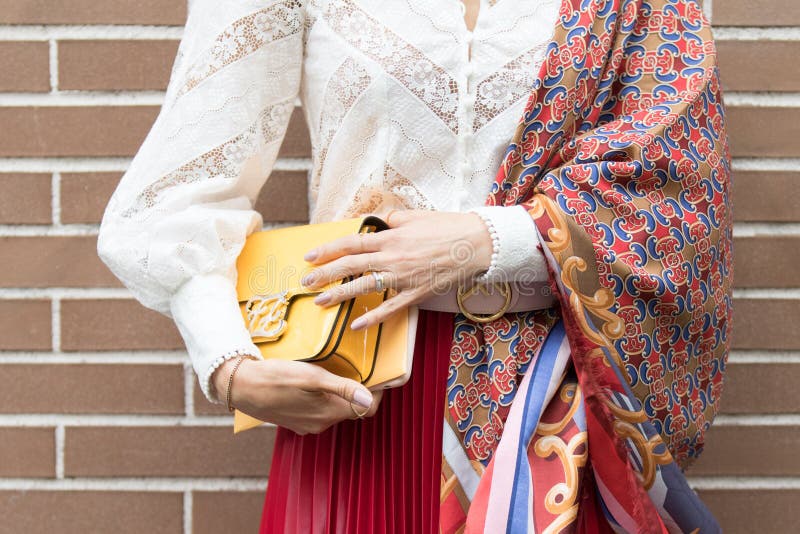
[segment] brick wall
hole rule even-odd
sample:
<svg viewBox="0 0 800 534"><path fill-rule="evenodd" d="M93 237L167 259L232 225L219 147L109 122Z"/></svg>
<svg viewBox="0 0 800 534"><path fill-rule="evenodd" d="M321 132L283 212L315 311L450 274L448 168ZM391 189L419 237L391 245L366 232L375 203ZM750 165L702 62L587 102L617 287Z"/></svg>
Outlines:
<svg viewBox="0 0 800 534"><path fill-rule="evenodd" d="M265 427L232 438L229 418L202 398L173 324L137 304L95 256L95 236L104 205L158 112L186 12L183 0L0 0L0 359L0 532L255 532L266 482L273 429ZM800 526L800 464L794 451L800 439L800 399L793 387L800 379L800 199L800 68L800 8L795 0L706 0L706 12L714 17L735 167L736 260L734 345L722 410L702 458L691 470L691 480L729 532L790 532ZM281 178L268 181L258 204L269 224L304 222L309 145L301 114L295 113L275 171Z"/></svg>

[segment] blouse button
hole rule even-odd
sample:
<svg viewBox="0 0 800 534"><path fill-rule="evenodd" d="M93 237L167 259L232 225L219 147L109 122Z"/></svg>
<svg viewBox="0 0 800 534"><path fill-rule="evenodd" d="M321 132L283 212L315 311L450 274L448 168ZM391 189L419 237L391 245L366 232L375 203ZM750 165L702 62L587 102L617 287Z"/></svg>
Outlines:
<svg viewBox="0 0 800 534"><path fill-rule="evenodd" d="M474 76L475 72L474 64L472 62L468 62L465 67L465 73L468 78Z"/></svg>
<svg viewBox="0 0 800 534"><path fill-rule="evenodd" d="M464 108L468 110L472 110L474 107L474 102L475 100L473 95L469 94L465 94L463 98L463 104Z"/></svg>

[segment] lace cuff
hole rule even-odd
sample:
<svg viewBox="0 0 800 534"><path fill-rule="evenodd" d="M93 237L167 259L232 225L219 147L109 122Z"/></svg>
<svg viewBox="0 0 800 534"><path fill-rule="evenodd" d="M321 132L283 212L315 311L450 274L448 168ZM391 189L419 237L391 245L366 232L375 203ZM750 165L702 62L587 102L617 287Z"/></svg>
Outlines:
<svg viewBox="0 0 800 534"><path fill-rule="evenodd" d="M549 278L545 257L539 246L539 239L535 224L523 205L513 206L482 206L468 210L481 216L487 225L494 247L491 264L488 270L475 279L480 282L513 281L545 281Z"/></svg>
<svg viewBox="0 0 800 534"><path fill-rule="evenodd" d="M218 274L195 275L181 286L171 299L170 306L172 316L184 340L203 394L211 403L219 404L223 402L218 396L210 380L213 373L224 361L242 354L250 354L260 358L260 352L253 342L249 332L246 328L239 308L234 285L228 277Z"/></svg>

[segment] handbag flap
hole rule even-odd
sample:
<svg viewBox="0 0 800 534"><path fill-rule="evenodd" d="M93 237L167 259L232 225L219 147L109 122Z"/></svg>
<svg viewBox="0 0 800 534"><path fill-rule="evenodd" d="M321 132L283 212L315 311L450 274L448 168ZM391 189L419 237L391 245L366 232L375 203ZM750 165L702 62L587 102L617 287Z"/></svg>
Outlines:
<svg viewBox="0 0 800 534"><path fill-rule="evenodd" d="M348 277L333 281L325 286L312 290L299 283L303 276L319 266L303 260L305 253L315 247L340 237L368 230L382 230L388 228L382 220L372 215L322 223L294 226L255 232L248 236L237 261L237 295L246 325L250 331L255 343L271 342L259 346L264 356L295 360L314 359L328 344L339 315L348 311L348 301L331 306L319 306L312 302L315 295L352 278ZM289 315L303 318L292 322L292 328L288 329Z"/></svg>

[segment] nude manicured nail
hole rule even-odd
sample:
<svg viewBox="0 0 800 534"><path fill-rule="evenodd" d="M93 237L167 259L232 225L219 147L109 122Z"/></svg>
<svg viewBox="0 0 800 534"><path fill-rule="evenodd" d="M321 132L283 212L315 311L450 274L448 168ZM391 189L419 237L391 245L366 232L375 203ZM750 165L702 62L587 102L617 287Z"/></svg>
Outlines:
<svg viewBox="0 0 800 534"><path fill-rule="evenodd" d="M372 396L363 390L357 389L353 396L353 402L364 408L370 408L372 403Z"/></svg>

